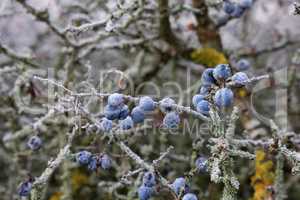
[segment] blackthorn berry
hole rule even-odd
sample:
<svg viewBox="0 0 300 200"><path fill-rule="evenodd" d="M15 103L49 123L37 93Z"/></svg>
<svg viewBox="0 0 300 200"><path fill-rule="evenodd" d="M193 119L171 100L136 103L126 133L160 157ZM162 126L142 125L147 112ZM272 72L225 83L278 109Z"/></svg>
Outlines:
<svg viewBox="0 0 300 200"><path fill-rule="evenodd" d="M97 168L97 156L96 158L95 156L91 158L88 164L88 169L91 171L95 171Z"/></svg>
<svg viewBox="0 0 300 200"><path fill-rule="evenodd" d="M101 168L106 170L111 168L112 166L112 161L110 157L106 154L103 154L100 158L100 160L99 160Z"/></svg>
<svg viewBox="0 0 300 200"><path fill-rule="evenodd" d="M138 195L140 200L149 200L153 194L154 190L152 187L148 187L143 185L139 187L138 191Z"/></svg>
<svg viewBox="0 0 300 200"><path fill-rule="evenodd" d="M112 120L118 119L121 111L121 108L119 107L115 107L110 105L106 105L104 109L104 114L107 119Z"/></svg>
<svg viewBox="0 0 300 200"><path fill-rule="evenodd" d="M253 3L253 0L240 0L239 4L242 8L247 9L251 7Z"/></svg>
<svg viewBox="0 0 300 200"><path fill-rule="evenodd" d="M27 145L30 149L35 151L36 150L40 149L40 148L42 145L42 139L41 141L40 137L36 136L32 136L27 143Z"/></svg>
<svg viewBox="0 0 300 200"><path fill-rule="evenodd" d="M220 64L216 66L213 71L213 76L216 80L223 81L230 77L231 75L231 70L229 66L230 65L224 64Z"/></svg>
<svg viewBox="0 0 300 200"><path fill-rule="evenodd" d="M24 197L24 196L28 196L30 194L32 187L32 183L31 181L27 181L22 183L21 183L18 189L18 195Z"/></svg>
<svg viewBox="0 0 300 200"><path fill-rule="evenodd" d="M244 59L240 59L237 63L236 65L236 69L239 71L245 71L249 69L250 67L250 62L248 60Z"/></svg>
<svg viewBox="0 0 300 200"><path fill-rule="evenodd" d="M230 15L231 14L234 12L235 8L236 5L232 2L228 1L224 1L223 6L223 8L224 12Z"/></svg>
<svg viewBox="0 0 300 200"><path fill-rule="evenodd" d="M232 80L236 85L241 86L245 85L249 79L246 73L242 72L239 72L237 73L232 76Z"/></svg>
<svg viewBox="0 0 300 200"><path fill-rule="evenodd" d="M90 152L83 150L85 151L81 151L76 154L76 162L80 164L81 165L85 165L89 164L90 160L91 160L92 154Z"/></svg>
<svg viewBox="0 0 300 200"><path fill-rule="evenodd" d="M174 100L168 97L163 99L159 102L160 104L160 110L164 113L166 113L172 111L172 105L176 103Z"/></svg>
<svg viewBox="0 0 300 200"><path fill-rule="evenodd" d="M141 97L139 101L139 107L145 111L153 111L155 108L155 103L151 97L145 96L143 97Z"/></svg>
<svg viewBox="0 0 300 200"><path fill-rule="evenodd" d="M245 11L246 10L239 5L236 5L234 10L232 14L231 12L231 16L237 18L241 17L244 13Z"/></svg>
<svg viewBox="0 0 300 200"><path fill-rule="evenodd" d="M204 100L201 100L197 105L196 110L202 114L205 115L209 115L210 106L208 101Z"/></svg>
<svg viewBox="0 0 300 200"><path fill-rule="evenodd" d="M131 112L131 116L134 123L141 123L143 122L145 118L145 114L143 110L138 106L138 107L133 108Z"/></svg>
<svg viewBox="0 0 300 200"><path fill-rule="evenodd" d="M197 196L195 194L189 193L185 195L184 195L182 199L183 200L198 200Z"/></svg>
<svg viewBox="0 0 300 200"><path fill-rule="evenodd" d="M186 182L185 178L181 177L180 178L176 178L172 184L171 187L176 194L179 195L182 190L183 190L184 193L187 193L189 191L189 187Z"/></svg>
<svg viewBox="0 0 300 200"><path fill-rule="evenodd" d="M108 105L113 106L115 107L120 106L124 103L124 98L123 94L115 93L111 94L108 98Z"/></svg>
<svg viewBox="0 0 300 200"><path fill-rule="evenodd" d="M217 106L221 108L222 107L229 107L233 104L234 96L232 90L227 88L221 88L223 89L219 89L216 93L214 97L214 101Z"/></svg>
<svg viewBox="0 0 300 200"><path fill-rule="evenodd" d="M127 105L123 105L120 110L119 117L119 119L123 120L124 119L128 116L130 111L129 110L129 109Z"/></svg>
<svg viewBox="0 0 300 200"><path fill-rule="evenodd" d="M195 162L195 165L198 172L207 172L207 158L203 157L198 157Z"/></svg>
<svg viewBox="0 0 300 200"><path fill-rule="evenodd" d="M167 113L163 120L163 124L166 128L171 129L178 128L178 126L180 122L180 118L178 114L179 113L173 112L169 112L171 113Z"/></svg>
<svg viewBox="0 0 300 200"><path fill-rule="evenodd" d="M125 130L129 130L129 129L133 128L134 124L134 123L131 117L129 116L127 116L124 120L120 120L119 125L120 125L120 129Z"/></svg>
<svg viewBox="0 0 300 200"><path fill-rule="evenodd" d="M151 187L152 187L156 184L155 177L154 173L150 172L146 172L143 177L143 182L144 186Z"/></svg>
<svg viewBox="0 0 300 200"><path fill-rule="evenodd" d="M112 121L106 118L102 118L102 120L100 124L100 129L105 132L109 132L112 128L113 124Z"/></svg>
<svg viewBox="0 0 300 200"><path fill-rule="evenodd" d="M211 85L216 83L216 81L214 77L213 76L213 71L215 71L211 68L209 68L205 70L204 71L202 74L201 78L201 82L203 86L211 86Z"/></svg>
<svg viewBox="0 0 300 200"><path fill-rule="evenodd" d="M194 96L193 95L192 102L193 104L196 109L198 103L202 100L204 100L204 96L199 94L198 94Z"/></svg>

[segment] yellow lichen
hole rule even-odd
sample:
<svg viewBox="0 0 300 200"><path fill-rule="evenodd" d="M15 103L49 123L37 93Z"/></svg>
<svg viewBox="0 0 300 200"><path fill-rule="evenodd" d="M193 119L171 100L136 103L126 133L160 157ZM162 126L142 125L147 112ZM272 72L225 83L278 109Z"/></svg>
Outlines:
<svg viewBox="0 0 300 200"><path fill-rule="evenodd" d="M209 67L213 67L219 64L225 64L229 62L227 60L223 53L219 52L215 49L211 48L200 48L202 49L198 49L194 50L191 54L191 57L193 61L206 66Z"/></svg>
<svg viewBox="0 0 300 200"><path fill-rule="evenodd" d="M62 196L62 192L57 192L53 193L53 195L48 199L51 200L60 200L61 196Z"/></svg>
<svg viewBox="0 0 300 200"><path fill-rule="evenodd" d="M79 170L76 170L72 172L71 182L72 188L74 191L78 190L81 186L86 185L88 182L88 176L83 173Z"/></svg>
<svg viewBox="0 0 300 200"><path fill-rule="evenodd" d="M251 177L251 184L254 189L254 195L252 199L253 200L266 200L270 198L270 192L268 191L268 187L271 186L274 182L274 176L275 178L274 170L274 166L272 161L267 159L266 154L263 150L257 150L256 153L255 174L255 175Z"/></svg>

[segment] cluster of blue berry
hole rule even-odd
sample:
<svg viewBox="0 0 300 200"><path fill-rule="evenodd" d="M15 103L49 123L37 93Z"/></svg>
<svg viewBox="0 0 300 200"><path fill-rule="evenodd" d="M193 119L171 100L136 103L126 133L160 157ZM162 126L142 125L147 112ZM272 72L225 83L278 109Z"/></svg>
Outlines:
<svg viewBox="0 0 300 200"><path fill-rule="evenodd" d="M32 186L34 179L30 178L28 178L30 179L26 181L21 183L18 188L18 195L22 197L28 196L30 194L32 187Z"/></svg>
<svg viewBox="0 0 300 200"><path fill-rule="evenodd" d="M239 0L239 2L237 3L233 2L230 0L224 0L223 7L224 12L230 16L236 18L238 18L242 16L246 10L250 8L252 6L253 2L253 0Z"/></svg>
<svg viewBox="0 0 300 200"><path fill-rule="evenodd" d="M240 71L232 75L233 69L232 70L228 64L222 64L218 65L214 68L209 68L204 71L201 78L201 87L199 93L193 96L192 102L197 111L204 115L209 115L209 110L210 112L211 105L215 105L217 108L222 109L231 107L233 103L234 99L234 95L232 91L225 83L232 82L233 86L240 87L244 86L249 80L247 75L244 71L248 69L250 65L247 60L241 59L243 60L238 61L235 68L236 71Z"/></svg>
<svg viewBox="0 0 300 200"><path fill-rule="evenodd" d="M151 198L155 192L155 190L154 186L156 185L155 174L151 172L146 172L143 177L143 181L141 186L139 187L138 191L138 195L140 200L147 200ZM177 195L184 194L182 200L197 200L197 196L195 194L189 193L189 189L190 190L188 185L186 182L185 178L181 177L180 178L176 178L172 184L171 183L170 187L176 194Z"/></svg>
<svg viewBox="0 0 300 200"><path fill-rule="evenodd" d="M84 150L77 153L76 154L76 162L81 165L83 166L87 166L89 170L94 171L96 171L97 168L100 167L105 170L110 169L112 165L112 161L110 157L106 154L97 155L93 155L91 152L87 151Z"/></svg>

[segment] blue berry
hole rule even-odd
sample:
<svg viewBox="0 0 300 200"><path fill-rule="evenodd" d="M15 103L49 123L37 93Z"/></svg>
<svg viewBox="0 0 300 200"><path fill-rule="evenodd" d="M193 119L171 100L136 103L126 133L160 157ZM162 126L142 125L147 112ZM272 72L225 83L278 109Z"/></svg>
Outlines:
<svg viewBox="0 0 300 200"><path fill-rule="evenodd" d="M236 5L234 10L232 14L231 12L231 16L237 18L241 17L244 13L245 11L245 9L238 5Z"/></svg>
<svg viewBox="0 0 300 200"><path fill-rule="evenodd" d="M130 111L129 110L128 106L127 105L123 105L120 110L119 117L118 118L122 120L124 119L128 116Z"/></svg>
<svg viewBox="0 0 300 200"><path fill-rule="evenodd" d="M199 94L204 95L205 96L209 94L211 87L207 86L202 86L200 89Z"/></svg>
<svg viewBox="0 0 300 200"><path fill-rule="evenodd" d="M232 76L232 80L236 85L241 86L245 85L249 79L246 73L242 72L239 72L237 73Z"/></svg>
<svg viewBox="0 0 300 200"><path fill-rule="evenodd" d="M240 0L239 4L242 8L247 9L251 7L253 3L253 0Z"/></svg>
<svg viewBox="0 0 300 200"><path fill-rule="evenodd" d="M90 152L86 151L81 151L77 153L76 156L76 162L80 164L81 165L85 165L89 164L90 161L92 157L92 154Z"/></svg>
<svg viewBox="0 0 300 200"><path fill-rule="evenodd" d="M116 93L111 94L108 98L108 105L113 106L115 107L120 106L124 103L124 96L122 94Z"/></svg>
<svg viewBox="0 0 300 200"><path fill-rule="evenodd" d="M143 110L138 106L138 107L133 108L131 112L131 116L134 123L141 123L143 122L145 118L145 114Z"/></svg>
<svg viewBox="0 0 300 200"><path fill-rule="evenodd" d="M236 5L233 3L229 1L224 1L223 6L223 8L224 12L230 15L231 14L234 12L235 8Z"/></svg>
<svg viewBox="0 0 300 200"><path fill-rule="evenodd" d="M171 129L178 128L178 126L180 122L180 118L178 114L179 113L173 112L169 112L171 113L167 113L163 120L163 124L166 128Z"/></svg>
<svg viewBox="0 0 300 200"><path fill-rule="evenodd" d="M193 95L192 102L193 104L196 109L198 103L203 100L204 100L204 96L199 94L198 94L194 96Z"/></svg>
<svg viewBox="0 0 300 200"><path fill-rule="evenodd" d="M219 89L216 93L214 97L214 101L217 106L220 107L229 107L233 104L234 96L232 90L227 88L221 88L223 89Z"/></svg>
<svg viewBox="0 0 300 200"><path fill-rule="evenodd" d="M112 166L112 161L110 157L106 154L103 154L100 158L100 160L99 160L101 168L106 170L111 168Z"/></svg>
<svg viewBox="0 0 300 200"><path fill-rule="evenodd" d="M131 117L129 116L127 116L124 120L120 120L119 125L120 125L120 129L125 130L129 130L129 129L133 128L134 124L134 123Z"/></svg>
<svg viewBox="0 0 300 200"><path fill-rule="evenodd" d="M166 113L172 111L172 105L177 103L172 99L168 97L163 99L159 102L160 104L160 110L164 113Z"/></svg>
<svg viewBox="0 0 300 200"><path fill-rule="evenodd" d="M27 143L27 145L30 149L35 151L36 150L40 149L42 145L42 139L41 141L40 137L36 136L32 136Z"/></svg>
<svg viewBox="0 0 300 200"><path fill-rule="evenodd" d="M155 108L155 103L151 97L145 96L146 97L141 97L139 103L139 107L145 111L153 111Z"/></svg>
<svg viewBox="0 0 300 200"><path fill-rule="evenodd" d="M138 191L138 195L140 200L146 200L150 199L153 194L154 190L152 187L143 186L143 185L139 187Z"/></svg>
<svg viewBox="0 0 300 200"><path fill-rule="evenodd" d="M189 193L185 195L184 195L182 199L183 200L198 200L197 196L195 194Z"/></svg>
<svg viewBox="0 0 300 200"><path fill-rule="evenodd" d="M185 178L181 177L180 178L176 178L172 184L171 187L176 194L179 195L181 191L182 189L184 193L187 193L189 191L189 187L186 183L186 182Z"/></svg>
<svg viewBox="0 0 300 200"><path fill-rule="evenodd" d="M155 177L154 173L150 172L146 172L143 177L143 185L148 187L152 187L156 184Z"/></svg>
<svg viewBox="0 0 300 200"><path fill-rule="evenodd" d="M207 158L203 157L198 157L195 162L195 165L198 172L207 172Z"/></svg>
<svg viewBox="0 0 300 200"><path fill-rule="evenodd" d="M32 182L28 181L21 183L18 189L18 195L24 197L29 195L31 191L32 187Z"/></svg>
<svg viewBox="0 0 300 200"><path fill-rule="evenodd" d="M97 157L92 157L89 162L88 165L88 169L91 171L95 171L97 168Z"/></svg>
<svg viewBox="0 0 300 200"><path fill-rule="evenodd" d="M211 68L209 68L205 70L204 71L202 74L201 78L201 82L203 86L211 86L211 85L216 83L216 81L213 76L213 69Z"/></svg>
<svg viewBox="0 0 300 200"><path fill-rule="evenodd" d="M209 115L210 107L209 102L205 100L201 100L197 105L196 110L202 114L205 115Z"/></svg>
<svg viewBox="0 0 300 200"><path fill-rule="evenodd" d="M113 124L112 121L106 118L102 118L102 120L100 124L100 129L105 132L109 132L112 128Z"/></svg>
<svg viewBox="0 0 300 200"><path fill-rule="evenodd" d="M216 66L213 71L213 75L216 80L223 81L230 77L231 75L231 70L229 66L230 65L224 64L220 64Z"/></svg>
<svg viewBox="0 0 300 200"><path fill-rule="evenodd" d="M104 109L104 114L107 119L112 120L118 119L121 111L120 107L115 107L110 105L106 105Z"/></svg>
<svg viewBox="0 0 300 200"><path fill-rule="evenodd" d="M245 71L249 69L250 67L250 62L248 60L244 59L240 59L237 63L236 65L236 69L239 71Z"/></svg>

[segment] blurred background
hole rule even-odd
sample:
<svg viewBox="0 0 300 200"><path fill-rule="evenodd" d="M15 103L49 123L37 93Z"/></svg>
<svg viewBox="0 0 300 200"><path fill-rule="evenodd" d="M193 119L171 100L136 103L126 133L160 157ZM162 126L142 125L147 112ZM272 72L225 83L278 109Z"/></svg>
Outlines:
<svg viewBox="0 0 300 200"><path fill-rule="evenodd" d="M57 88L51 88L45 83L31 78L36 75L57 80L69 89L80 92L86 92L95 89L100 92L120 92L133 96L150 95L159 100L166 96L173 97L179 105L191 106L191 97L199 91L201 74L205 69L223 63L228 63L234 67L239 59L246 59L252 64L247 74L251 77L267 74L271 74L271 79L246 88L240 88L235 91L235 103L240 109L240 118L237 125L237 136L257 139L270 137L270 128L264 119L272 119L284 130L298 133L300 129L300 93L300 15L295 15L295 0L255 0L251 8L246 10L241 17L235 18L227 17L222 8L222 1L214 0L72 0L1 0L0 5L0 133L1 139L0 144L0 193L3 200L19 199L17 192L18 185L29 177L38 177L47 166L47 162L55 157L63 145L70 128L68 122L68 113L41 120L62 94ZM115 146L99 136L90 133L84 128L75 139L72 148L73 153L84 148L94 152L108 152L113 159L113 169L106 171L90 172L70 161L66 161L55 171L46 188L44 199L54 200L67 199L106 199L138 199L136 192L140 177L133 177L129 185L119 185L120 178L129 171L135 169L134 163ZM195 134L172 134L161 132L158 128L162 120L162 113L156 111L149 122L151 129L126 139L127 145L147 161L154 160L171 145L175 147L171 154L161 162L159 170L170 181L187 173L197 155L209 156L209 151L206 147L208 136ZM235 160L235 171L240 182L239 199L252 199L256 200L273 199L271 187L274 181L275 165L276 158L269 152L262 150L252 150L258 155L255 161L239 159ZM221 199L222 185L212 183L208 173L195 176L191 183L192 189L200 199ZM299 176L292 175L291 168L287 163L285 167L285 183L289 200L299 200ZM98 113L103 111L103 102L96 98L88 98L81 101L90 113ZM43 141L43 147L37 152L32 152L26 145L28 138L36 134L40 135ZM201 125L200 121L184 115L183 118ZM294 141L294 150L299 151L300 139ZM163 194L153 199L168 199Z"/></svg>

